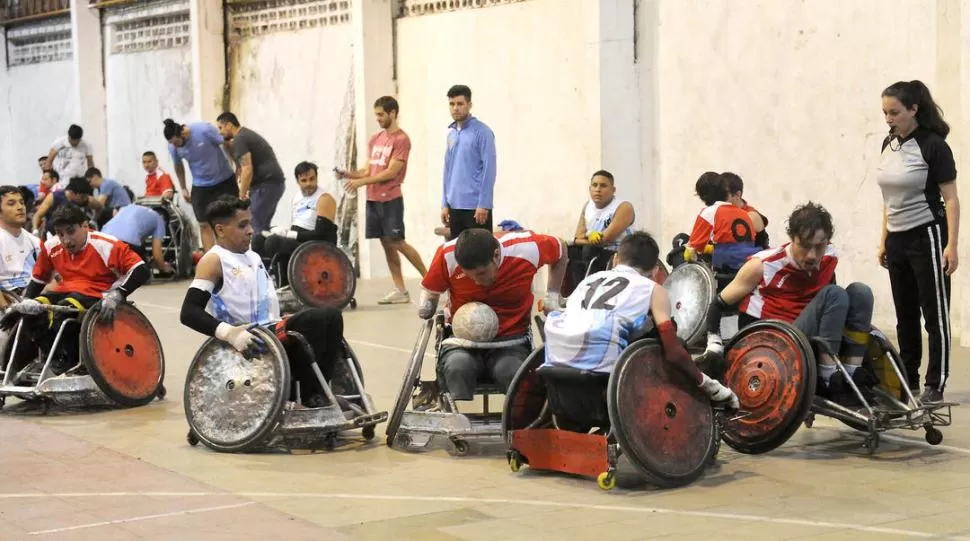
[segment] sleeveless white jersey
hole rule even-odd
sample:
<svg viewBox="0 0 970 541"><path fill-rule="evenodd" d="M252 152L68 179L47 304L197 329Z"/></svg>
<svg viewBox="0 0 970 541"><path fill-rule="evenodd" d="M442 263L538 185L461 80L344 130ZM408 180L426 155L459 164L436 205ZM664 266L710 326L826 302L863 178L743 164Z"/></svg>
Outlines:
<svg viewBox="0 0 970 541"><path fill-rule="evenodd" d="M220 257L222 272L222 284L218 291L214 291L206 310L219 321L234 325L256 323L262 326L280 321L279 301L271 279L262 262L260 256L250 249L244 254L235 253L216 245L212 249Z"/></svg>
<svg viewBox="0 0 970 541"><path fill-rule="evenodd" d="M649 314L655 282L628 266L620 265L613 269L596 273L584 279L570 296L564 311L550 313L544 326L545 336L545 365L558 365L597 372L610 373L622 351L628 346L630 333L644 325Z"/></svg>
<svg viewBox="0 0 970 541"><path fill-rule="evenodd" d="M4 229L0 228L0 290L8 291L25 287L30 280L33 269L40 251L40 242L38 238L29 232L22 229L19 236L15 237Z"/></svg>
<svg viewBox="0 0 970 541"><path fill-rule="evenodd" d="M615 197L612 201L602 209L596 207L592 200L588 201L584 209L584 218L587 235L592 232L604 233L611 224L617 209L624 201ZM614 242L603 246L612 250L616 250L621 239L632 232L632 226L625 229L617 238Z"/></svg>
<svg viewBox="0 0 970 541"><path fill-rule="evenodd" d="M314 230L316 226L316 221L317 217L316 206L319 199L322 195L330 192L323 183L319 183L318 188L314 193L309 196L301 196L294 200L292 206L292 220L291 225L300 227L306 230Z"/></svg>

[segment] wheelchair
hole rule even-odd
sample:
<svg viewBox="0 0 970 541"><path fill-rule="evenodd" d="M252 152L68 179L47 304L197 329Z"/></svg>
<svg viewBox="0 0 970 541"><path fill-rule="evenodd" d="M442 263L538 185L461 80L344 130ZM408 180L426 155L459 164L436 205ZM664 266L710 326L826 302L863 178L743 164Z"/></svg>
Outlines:
<svg viewBox="0 0 970 541"><path fill-rule="evenodd" d="M723 383L738 394L742 409L753 412L743 422L750 434L761 433L766 445L773 445L775 438L788 439L802 423L811 428L817 414L834 418L855 429L866 433L864 445L870 455L877 450L882 432L898 429L924 430L927 443L937 446L944 437L938 427L951 425L953 402L923 404L911 392L904 376L904 367L895 347L881 330L871 325L862 368L875 375L879 382L871 389L861 390L848 374L835 352L828 351L826 343L805 335L791 324L773 320L761 320L731 333L729 318L737 319L737 311L722 312L721 335L725 342ZM718 276L705 263L687 263L674 269L667 281L678 336L688 344L689 351L696 353L705 349L706 323L716 291L732 278L728 275ZM820 351L829 353L862 405L860 409L850 409L816 394L817 371L815 354ZM748 444L724 439L739 452L758 452L762 443ZM783 398L783 407L776 407Z"/></svg>
<svg viewBox="0 0 970 541"><path fill-rule="evenodd" d="M195 242L194 233L190 223L183 210L171 201L160 197L143 197L135 200L135 204L148 207L160 214L166 223L166 231L165 236L162 240L162 249L166 263L170 263L176 272L175 279L182 279L191 278L194 273L193 247ZM152 253L151 248L152 239L148 238L143 244L143 248L150 258ZM152 274L158 274L158 270L154 269ZM145 262L150 264L151 260ZM173 197L178 197L177 193Z"/></svg>
<svg viewBox="0 0 970 541"><path fill-rule="evenodd" d="M375 426L387 419L387 412L377 412L371 398L366 392L360 363L347 342L343 342L345 357L335 366L331 381L327 382L315 361L311 365L329 403L322 407L302 407L299 384L291 379L289 355L298 351L309 359L315 359L313 348L301 333L286 331L286 344L281 343L274 332L263 326L250 330L266 343L267 352L246 357L221 340L210 338L200 347L189 367L184 390L184 412L190 429L185 439L193 447L200 442L216 452L239 453L275 449L335 449L339 433L360 428L363 440L370 441L375 437ZM293 389L296 400L289 400Z"/></svg>
<svg viewBox="0 0 970 541"><path fill-rule="evenodd" d="M502 425L502 411L493 411L490 406L490 397L506 394L506 390L497 385L487 376L477 382L474 394L482 397L482 413L461 412L448 390L439 385L437 378L432 380L421 380L421 372L427 348L433 336L437 372L438 355L443 341L451 336L451 328L444 313L439 311L434 317L423 323L413 349L405 375L386 427L386 445L411 451L427 448L435 436L443 436L451 442L453 454L463 456L469 452L469 440L492 440L501 441L503 434ZM418 410L422 396L426 396L436 407L429 411ZM524 338L532 346L531 333ZM475 346L484 347L488 344L471 344ZM410 401L413 409L407 409Z"/></svg>
<svg viewBox="0 0 970 541"><path fill-rule="evenodd" d="M331 243L324 241L308 241L300 244L290 255L286 270L283 267L280 256L276 254L264 261L271 276L276 284L280 284L282 273L286 272L288 285L278 288L277 292L283 313L296 312L305 306L316 307L332 306L341 309L349 305L351 309L356 309L357 301L354 296L356 289L356 272L350 259L344 251Z"/></svg>
<svg viewBox="0 0 970 541"><path fill-rule="evenodd" d="M604 270L609 270L613 268L613 257L617 252L610 250L606 250L592 258L586 266L583 278L584 279L597 272ZM579 284L574 278L571 271L567 271L563 279L563 283L561 287L561 294L564 298L569 296ZM663 285L669 273L668 268L662 261L658 260L656 269L651 279L660 285Z"/></svg>
<svg viewBox="0 0 970 541"><path fill-rule="evenodd" d="M165 372L164 353L159 339L149 320L129 301L118 306L114 322L110 325L99 321L100 303L84 311L65 305L45 305L48 314L63 313L70 315L59 326L51 350L45 359L29 336L22 317L5 337L0 337L0 408L10 396L41 404L45 413L52 404L68 407L118 406L131 407L146 405L156 398L163 399L167 393L163 384ZM79 363L59 374L53 371L52 364L66 333L79 333Z"/></svg>

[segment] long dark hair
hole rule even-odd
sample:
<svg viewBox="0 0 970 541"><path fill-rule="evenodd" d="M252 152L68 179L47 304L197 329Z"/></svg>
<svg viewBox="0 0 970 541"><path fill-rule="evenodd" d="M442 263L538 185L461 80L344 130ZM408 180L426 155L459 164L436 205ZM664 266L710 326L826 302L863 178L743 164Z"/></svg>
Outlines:
<svg viewBox="0 0 970 541"><path fill-rule="evenodd" d="M170 139L175 136L181 136L184 126L177 123L171 119L167 119L163 120L164 126L163 134L166 140Z"/></svg>
<svg viewBox="0 0 970 541"><path fill-rule="evenodd" d="M916 114L916 119L919 125L937 134L945 140L951 128L943 119L943 114L941 109L932 98L930 91L924 83L918 80L907 82L903 81L897 82L886 88L882 93L882 97L893 97L899 100L907 109L911 109L914 105L918 106Z"/></svg>

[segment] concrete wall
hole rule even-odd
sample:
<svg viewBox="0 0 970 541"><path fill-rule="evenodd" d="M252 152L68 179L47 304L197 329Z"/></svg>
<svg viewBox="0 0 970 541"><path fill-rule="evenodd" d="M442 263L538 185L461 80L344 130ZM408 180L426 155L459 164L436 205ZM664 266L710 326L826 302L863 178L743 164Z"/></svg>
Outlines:
<svg viewBox="0 0 970 541"><path fill-rule="evenodd" d="M445 93L454 84L467 84L472 90L472 113L492 128L496 137L498 173L494 195L494 223L513 218L531 229L571 237L586 191L590 174L601 167L600 156L599 56L594 44L598 35L596 2L585 0L535 0L518 4L399 19L397 23L397 72L402 128L411 136L412 150L404 187L407 237L428 261L442 239L432 234L439 221L443 162L448 124L452 123ZM404 266L406 275L417 276L408 265Z"/></svg>
<svg viewBox="0 0 970 541"><path fill-rule="evenodd" d="M338 148L342 144L350 118L343 106L352 77L351 25L345 24L290 32L271 33L242 40L235 45L231 57L231 109L244 125L261 134L273 146L287 179L287 188L273 221L274 225L290 225L290 201L300 193L292 171L299 161L307 160L318 164L321 181L334 182L331 171Z"/></svg>

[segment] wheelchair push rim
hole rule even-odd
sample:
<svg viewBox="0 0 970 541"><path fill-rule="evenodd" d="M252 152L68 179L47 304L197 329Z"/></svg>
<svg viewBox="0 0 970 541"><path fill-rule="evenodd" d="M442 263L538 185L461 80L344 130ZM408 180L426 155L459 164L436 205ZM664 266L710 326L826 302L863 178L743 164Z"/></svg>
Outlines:
<svg viewBox="0 0 970 541"><path fill-rule="evenodd" d="M242 452L256 449L274 432L282 418L283 410L288 398L291 382L288 358L282 345L273 333L261 326L250 330L266 343L267 352L246 359L230 345L214 338L208 339L198 351L189 368L184 391L184 408L187 421L192 431L207 447L220 452Z"/></svg>
<svg viewBox="0 0 970 541"><path fill-rule="evenodd" d="M93 380L107 397L124 406L140 406L151 402L158 394L163 384L165 373L164 355L160 339L148 319L132 304L121 304L117 309L113 323L109 324L99 321L100 305L88 310L81 321L81 358Z"/></svg>
<svg viewBox="0 0 970 541"><path fill-rule="evenodd" d="M287 276L294 295L306 305L317 307L327 307L344 308L353 298L356 287L356 277L354 268L350 260L344 252L329 242L321 241L312 241L300 244L290 257L287 270Z"/></svg>
<svg viewBox="0 0 970 541"><path fill-rule="evenodd" d="M432 336L436 323L431 319L422 324L421 330L415 342L407 368L393 408L389 413L385 433L387 446L391 447L398 432L406 410L414 392L419 383L423 361L427 346Z"/></svg>
<svg viewBox="0 0 970 541"><path fill-rule="evenodd" d="M506 442L511 445L511 431L528 428L541 414L547 399L547 389L535 371L544 363L544 345L530 353L518 370L512 380L506 394L502 414L502 432Z"/></svg>

